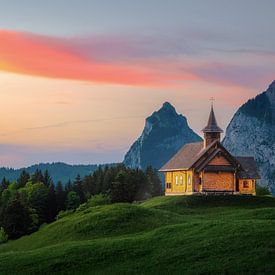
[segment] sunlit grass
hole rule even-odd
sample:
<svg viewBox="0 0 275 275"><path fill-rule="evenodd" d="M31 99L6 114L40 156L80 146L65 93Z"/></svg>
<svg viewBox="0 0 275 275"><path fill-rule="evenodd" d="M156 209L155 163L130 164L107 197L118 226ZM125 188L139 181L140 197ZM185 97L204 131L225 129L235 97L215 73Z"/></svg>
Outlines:
<svg viewBox="0 0 275 275"><path fill-rule="evenodd" d="M51 274L56 273L73 274L77 273L116 274L146 274L189 273L193 274L208 273L273 273L275 269L275 199L268 197L213 197L183 196L181 197L158 197L139 204L116 204L91 207L69 215L49 225L45 226L33 234L0 246L0 274L31 274L44 273Z"/></svg>

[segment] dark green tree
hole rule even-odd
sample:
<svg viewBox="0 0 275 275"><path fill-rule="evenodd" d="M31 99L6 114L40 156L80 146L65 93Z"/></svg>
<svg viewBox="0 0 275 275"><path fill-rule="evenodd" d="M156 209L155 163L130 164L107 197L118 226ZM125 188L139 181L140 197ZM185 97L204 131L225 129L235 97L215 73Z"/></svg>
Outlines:
<svg viewBox="0 0 275 275"><path fill-rule="evenodd" d="M38 215L39 219L39 225L43 223L49 222L48 221L48 205L49 189L42 183L37 183L33 184L30 194L29 202L31 206L31 207L35 209Z"/></svg>
<svg viewBox="0 0 275 275"><path fill-rule="evenodd" d="M102 189L104 174L102 167L103 166L99 166L99 168L95 171L93 176L94 180L95 190L95 194L97 194L102 193Z"/></svg>
<svg viewBox="0 0 275 275"><path fill-rule="evenodd" d="M81 178L79 174L78 174L75 179L73 185L73 191L75 191L78 195L80 199L80 203L83 203L85 201L85 197L83 189L83 183Z"/></svg>
<svg viewBox="0 0 275 275"><path fill-rule="evenodd" d="M44 182L44 178L42 173L41 170L36 169L36 170L32 176L31 177L31 181L34 183L39 183Z"/></svg>
<svg viewBox="0 0 275 275"><path fill-rule="evenodd" d="M71 190L72 192L72 184L70 179L65 186L65 192L68 194Z"/></svg>
<svg viewBox="0 0 275 275"><path fill-rule="evenodd" d="M10 183L8 180L7 181L5 177L4 177L1 182L0 191L0 193L4 191L6 189L7 189Z"/></svg>
<svg viewBox="0 0 275 275"><path fill-rule="evenodd" d="M139 201L147 199L151 197L152 197L151 192L150 186L148 182L147 178L145 174L142 170L138 169L134 170L130 170L129 172L128 179L129 184L128 185L132 186L133 192L132 197L133 195L132 201Z"/></svg>
<svg viewBox="0 0 275 275"><path fill-rule="evenodd" d="M56 197L55 188L53 183L52 182L48 188L47 208L47 223L53 222L58 212L57 211L57 204Z"/></svg>
<svg viewBox="0 0 275 275"><path fill-rule="evenodd" d="M91 196L95 194L95 187L94 180L92 175L88 175L83 178L83 190L86 198L90 198Z"/></svg>
<svg viewBox="0 0 275 275"><path fill-rule="evenodd" d="M20 237L28 233L29 233L29 227L31 226L32 222L32 221L28 208L22 203L18 197L9 202L9 203L5 212L4 223L3 221L3 226L10 239L15 239Z"/></svg>
<svg viewBox="0 0 275 275"><path fill-rule="evenodd" d="M30 176L28 172L26 170L22 170L22 172L21 172L19 177L17 181L18 188L20 188L24 187L29 180L30 180Z"/></svg>
<svg viewBox="0 0 275 275"><path fill-rule="evenodd" d="M42 182L48 187L52 184L53 184L52 178L51 177L48 171L49 170L45 170L43 177L43 181Z"/></svg>
<svg viewBox="0 0 275 275"><path fill-rule="evenodd" d="M117 175L115 180L111 185L110 191L110 195L112 202L132 202L137 192L137 189L135 185L131 180L129 176L126 171L120 171Z"/></svg>
<svg viewBox="0 0 275 275"><path fill-rule="evenodd" d="M76 209L80 204L80 198L78 194L74 191L70 191L67 195L67 209Z"/></svg>
<svg viewBox="0 0 275 275"><path fill-rule="evenodd" d="M109 166L106 166L104 170L104 173L102 178L101 191L100 193L107 193L109 192L111 187L111 183L115 180L116 176L116 174L112 172L114 171L111 169L107 167Z"/></svg>
<svg viewBox="0 0 275 275"><path fill-rule="evenodd" d="M150 190L150 192L153 197L155 196L159 196L163 194L163 189L161 183L161 181L159 177L156 168L155 170L152 166L148 166L150 167L147 167L146 171L145 171L147 178Z"/></svg>
<svg viewBox="0 0 275 275"><path fill-rule="evenodd" d="M66 192L64 191L62 183L59 181L56 186L55 189L56 204L57 208L57 213L62 210L65 210L66 206Z"/></svg>
<svg viewBox="0 0 275 275"><path fill-rule="evenodd" d="M268 187L269 186L261 186L258 184L256 184L256 195L259 196L265 196L269 195L268 196L272 195Z"/></svg>

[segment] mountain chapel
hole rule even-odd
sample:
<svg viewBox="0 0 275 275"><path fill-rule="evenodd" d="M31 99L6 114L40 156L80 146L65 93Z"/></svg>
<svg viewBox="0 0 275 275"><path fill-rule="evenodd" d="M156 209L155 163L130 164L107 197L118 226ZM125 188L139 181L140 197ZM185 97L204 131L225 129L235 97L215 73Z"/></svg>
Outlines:
<svg viewBox="0 0 275 275"><path fill-rule="evenodd" d="M253 157L241 157L231 155L221 143L220 141L222 130L218 125L215 116L212 103L207 126L202 130L204 134L204 142L189 143L185 145L159 170L165 174L165 195L174 195L203 194L237 194L256 195L255 186L256 180L260 178L255 161Z"/></svg>

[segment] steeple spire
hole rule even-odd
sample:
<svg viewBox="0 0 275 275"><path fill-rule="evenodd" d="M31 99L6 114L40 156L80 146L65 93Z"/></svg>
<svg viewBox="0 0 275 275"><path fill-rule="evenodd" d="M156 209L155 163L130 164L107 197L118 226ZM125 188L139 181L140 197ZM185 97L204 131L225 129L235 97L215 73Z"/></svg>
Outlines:
<svg viewBox="0 0 275 275"><path fill-rule="evenodd" d="M213 107L213 103L211 103L211 109L207 125L202 131L205 133L208 132L217 132L222 133L223 131L218 125L216 119Z"/></svg>
<svg viewBox="0 0 275 275"><path fill-rule="evenodd" d="M209 144L210 144L215 140L220 140L220 134L223 133L223 130L218 126L215 115L213 105L213 98L211 98L211 109L208 121L207 126L202 130L204 134L204 143L206 148Z"/></svg>

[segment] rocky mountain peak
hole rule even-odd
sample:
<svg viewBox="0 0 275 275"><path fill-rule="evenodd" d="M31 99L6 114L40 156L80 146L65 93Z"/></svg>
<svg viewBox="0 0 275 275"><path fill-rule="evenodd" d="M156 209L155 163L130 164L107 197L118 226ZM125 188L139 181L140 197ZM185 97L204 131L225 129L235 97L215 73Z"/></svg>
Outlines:
<svg viewBox="0 0 275 275"><path fill-rule="evenodd" d="M165 112L169 112L176 113L175 107L168 102L164 102L161 109L159 109Z"/></svg>
<svg viewBox="0 0 275 275"><path fill-rule="evenodd" d="M176 111L175 107L168 102L165 102L159 110L154 112L148 119L152 118L156 118L160 120L161 119L169 117L178 117L179 115Z"/></svg>
<svg viewBox="0 0 275 275"><path fill-rule="evenodd" d="M269 99L271 104L274 106L275 106L275 79L269 86L266 92L267 95Z"/></svg>
<svg viewBox="0 0 275 275"><path fill-rule="evenodd" d="M141 135L131 147L127 153L124 160L124 165L134 168L146 168L149 164L156 168L160 168L165 162L169 160L171 156L175 154L184 144L192 142L201 141L201 138L189 128L186 118L182 115L177 113L175 107L168 102L165 102L159 110L154 112L151 116L147 117L145 122L145 126Z"/></svg>
<svg viewBox="0 0 275 275"><path fill-rule="evenodd" d="M273 93L275 90L275 80L273 80L273 82L269 85L269 89L272 89Z"/></svg>
<svg viewBox="0 0 275 275"><path fill-rule="evenodd" d="M266 91L261 93L254 98L250 99L244 104L240 107L236 115L239 113L241 113L249 117L254 117L261 121L263 123L267 123L273 125L275 125L275 81L273 81L269 86L267 90Z"/></svg>
<svg viewBox="0 0 275 275"><path fill-rule="evenodd" d="M238 109L226 130L226 135L223 142L224 146L234 155L247 156L254 156L258 164L261 176L261 184L268 185L275 195L275 154L274 156L275 148L275 80L269 86L269 88L264 92L249 100Z"/></svg>
<svg viewBox="0 0 275 275"><path fill-rule="evenodd" d="M152 130L152 129L165 128L169 128L173 126L173 127L184 128L188 127L186 118L180 114L177 113L175 107L168 102L165 102L159 110L154 112L152 115L146 118L146 122L145 127L143 133L144 135L148 135Z"/></svg>

